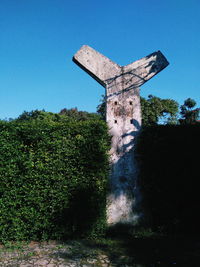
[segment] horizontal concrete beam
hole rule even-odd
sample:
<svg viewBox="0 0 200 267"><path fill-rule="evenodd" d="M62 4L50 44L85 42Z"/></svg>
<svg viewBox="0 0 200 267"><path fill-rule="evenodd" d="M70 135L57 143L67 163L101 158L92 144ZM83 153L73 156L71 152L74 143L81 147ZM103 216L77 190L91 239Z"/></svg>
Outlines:
<svg viewBox="0 0 200 267"><path fill-rule="evenodd" d="M103 86L106 87L109 82L114 79L118 79L118 77L123 77L125 81L131 81L133 89L139 87L158 73L163 69L169 64L167 60L164 56L160 51L155 52L143 58L125 66L121 66L115 63L108 58L103 55L87 45L83 45L77 53L73 56L73 61Z"/></svg>
<svg viewBox="0 0 200 267"><path fill-rule="evenodd" d="M110 78L120 73L121 69L119 65L113 62L109 59L92 48L86 45L85 45L80 48L80 50L73 56L73 61L91 76L98 82L103 86L106 87L106 85L105 81Z"/></svg>

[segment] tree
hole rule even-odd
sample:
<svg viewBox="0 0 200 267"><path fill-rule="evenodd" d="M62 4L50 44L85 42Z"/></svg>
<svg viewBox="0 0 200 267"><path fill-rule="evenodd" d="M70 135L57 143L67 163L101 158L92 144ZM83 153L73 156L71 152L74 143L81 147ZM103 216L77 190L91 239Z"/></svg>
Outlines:
<svg viewBox="0 0 200 267"><path fill-rule="evenodd" d="M181 119L179 119L180 124L194 124L198 122L199 115L200 109L200 108L193 109L196 105L196 101L190 98L189 98L185 100L183 105L181 105L180 109L181 109L180 113L181 117Z"/></svg>
<svg viewBox="0 0 200 267"><path fill-rule="evenodd" d="M99 120L100 118L100 116L99 115L95 113L91 113L84 111L78 111L78 109L77 108L73 108L69 109L64 108L58 113L47 112L44 110L33 110L29 112L25 111L15 120L18 121L22 121L26 122L31 121L37 122L38 121L43 121L53 123L71 121L76 121L95 120Z"/></svg>
<svg viewBox="0 0 200 267"><path fill-rule="evenodd" d="M44 110L37 110L37 109L29 112L25 111L15 120L18 121L23 121L25 122L32 121L36 122L37 121L56 122L65 121L65 118L58 114L57 113L47 112Z"/></svg>
<svg viewBox="0 0 200 267"><path fill-rule="evenodd" d="M95 113L91 113L84 111L80 111L75 107L76 108L66 109L67 108L62 109L59 113L59 115L66 116L76 121L83 121L91 119L96 120L96 119L100 119L100 116L99 115Z"/></svg>
<svg viewBox="0 0 200 267"><path fill-rule="evenodd" d="M158 97L149 94L148 99L141 97L141 101L142 119L142 124L145 125L153 125L157 124L161 121L165 124L176 124L177 122L178 104L175 100L169 99L162 99Z"/></svg>
<svg viewBox="0 0 200 267"><path fill-rule="evenodd" d="M102 95L102 97L100 101L100 103L97 107L97 112L103 120L106 120L106 96L104 95Z"/></svg>

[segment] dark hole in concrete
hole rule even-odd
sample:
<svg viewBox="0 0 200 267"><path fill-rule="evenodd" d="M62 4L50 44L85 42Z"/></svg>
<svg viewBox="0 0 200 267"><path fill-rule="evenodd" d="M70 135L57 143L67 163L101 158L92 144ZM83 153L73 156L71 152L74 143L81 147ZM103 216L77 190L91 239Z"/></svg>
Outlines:
<svg viewBox="0 0 200 267"><path fill-rule="evenodd" d="M128 103L131 105L134 103L131 101Z"/></svg>
<svg viewBox="0 0 200 267"><path fill-rule="evenodd" d="M117 105L117 101L115 101L114 104Z"/></svg>
<svg viewBox="0 0 200 267"><path fill-rule="evenodd" d="M114 120L114 123L117 123L117 120Z"/></svg>
<svg viewBox="0 0 200 267"><path fill-rule="evenodd" d="M133 119L131 119L130 122L130 124L133 124Z"/></svg>

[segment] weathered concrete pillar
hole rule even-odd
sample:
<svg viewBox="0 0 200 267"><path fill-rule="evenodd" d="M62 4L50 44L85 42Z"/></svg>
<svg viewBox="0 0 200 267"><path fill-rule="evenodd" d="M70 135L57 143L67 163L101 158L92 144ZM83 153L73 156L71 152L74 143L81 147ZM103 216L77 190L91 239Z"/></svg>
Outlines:
<svg viewBox="0 0 200 267"><path fill-rule="evenodd" d="M112 138L112 147L110 153L111 168L110 181L110 191L107 202L107 216L108 224L125 223L136 224L139 215L137 212L137 203L141 197L136 183L137 177L137 166L134 157L134 146L135 138L139 131L141 126L140 90L139 87L163 69L169 64L160 51L151 54L126 66L122 67L88 46L84 45L73 57L73 61L77 64L103 86L106 88L106 118Z"/></svg>

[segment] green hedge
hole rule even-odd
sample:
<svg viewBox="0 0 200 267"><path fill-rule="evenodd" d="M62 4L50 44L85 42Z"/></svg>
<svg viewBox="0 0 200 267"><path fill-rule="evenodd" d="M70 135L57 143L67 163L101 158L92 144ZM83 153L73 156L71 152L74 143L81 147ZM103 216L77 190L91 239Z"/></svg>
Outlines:
<svg viewBox="0 0 200 267"><path fill-rule="evenodd" d="M109 138L107 132L107 127L105 123L101 121L89 121L63 124L53 123L33 122L0 122L0 241L9 240L30 240L53 239L63 239L74 236L87 236L94 237L103 233L105 229L106 215L106 195L107 183Z"/></svg>
<svg viewBox="0 0 200 267"><path fill-rule="evenodd" d="M199 208L200 202L200 168L199 154L200 152L200 125L183 126L163 126L147 127L142 130L138 141L137 154L140 166L140 173L139 182L143 197L143 208L151 226L156 229L160 228L170 232L187 232L200 231L200 212Z"/></svg>

